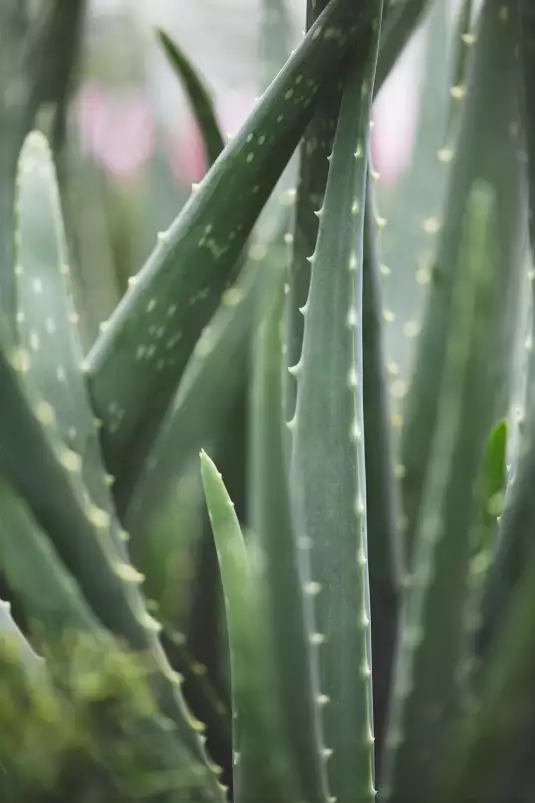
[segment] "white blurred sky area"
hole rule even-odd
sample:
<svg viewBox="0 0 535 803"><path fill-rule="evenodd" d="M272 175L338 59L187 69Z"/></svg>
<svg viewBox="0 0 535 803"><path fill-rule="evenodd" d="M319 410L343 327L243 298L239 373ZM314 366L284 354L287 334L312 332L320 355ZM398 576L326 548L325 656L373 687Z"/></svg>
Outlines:
<svg viewBox="0 0 535 803"><path fill-rule="evenodd" d="M82 143L91 156L105 168L120 177L134 173L146 163L159 142L166 150L172 169L179 180L197 181L204 170L202 146L182 91L157 43L154 27L162 28L178 41L201 72L213 93L221 124L228 135L235 132L251 108L259 88L258 39L262 0L91 0L85 64L77 106L77 113ZM425 41L423 31L410 45L376 103L374 137L376 166L388 181L393 181L410 159L413 134L416 126ZM298 43L303 31L305 0L288 0L294 43ZM453 16L460 0L434 0L449 5ZM124 130L130 134L125 145Z"/></svg>

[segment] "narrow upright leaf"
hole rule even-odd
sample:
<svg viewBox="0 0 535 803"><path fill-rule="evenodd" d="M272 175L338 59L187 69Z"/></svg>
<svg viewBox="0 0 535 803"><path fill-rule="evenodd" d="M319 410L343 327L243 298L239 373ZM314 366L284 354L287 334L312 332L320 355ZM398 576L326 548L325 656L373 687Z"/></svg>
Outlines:
<svg viewBox="0 0 535 803"><path fill-rule="evenodd" d="M380 90L404 49L421 22L425 13L431 4L429 0L391 0L386 3L383 33L381 38L375 89L376 94Z"/></svg>
<svg viewBox="0 0 535 803"><path fill-rule="evenodd" d="M440 1L433 4L425 21L425 30L420 33L422 43L421 82L411 161L387 190L387 197L381 210L385 216L380 232L381 286L384 308L383 316L392 419L396 464L399 464L399 437L404 415L403 404L421 327L422 316L429 291L428 266L433 254L435 239L432 230L442 211L449 172L451 168L450 152L443 149L449 103L462 104L462 100L452 100L450 93L450 39L445 33L448 25L448 3ZM410 555L414 532L402 532L406 557Z"/></svg>
<svg viewBox="0 0 535 803"><path fill-rule="evenodd" d="M288 0L262 0L262 18L260 34L259 54L262 78L262 85L267 87L283 66L291 55L292 45L292 28L288 4Z"/></svg>
<svg viewBox="0 0 535 803"><path fill-rule="evenodd" d="M267 602L268 628L272 643L281 722L284 726L282 737L291 762L296 768L299 779L299 799L320 803L327 799L324 766L320 750L321 738L316 700L318 694L317 655L314 639L312 602L317 586L305 583L292 524L287 465L284 446L283 409L283 353L282 349L284 294L282 266L275 264L264 280L263 289L258 305L260 321L254 348L251 405L251 527L262 551Z"/></svg>
<svg viewBox="0 0 535 803"><path fill-rule="evenodd" d="M164 31L158 31L158 35L163 48L169 60L181 82L186 92L203 137L209 164L213 164L224 149L224 140L220 130L210 93L204 85L203 81L185 54L179 47Z"/></svg>
<svg viewBox="0 0 535 803"><path fill-rule="evenodd" d="M468 800L472 803L486 803L495 796L511 753L511 745L523 743L533 710L533 681L535 669L535 555L532 550L514 588L502 620L498 624L496 635L483 667L477 706L469 709L456 725L451 735L450 748L444 759L432 796L439 803L449 803L453 800ZM528 757L531 780L533 766ZM525 493L532 494L532 488L525 488Z"/></svg>
<svg viewBox="0 0 535 803"><path fill-rule="evenodd" d="M415 544L413 567L401 619L399 643L387 740L382 795L385 800L401 803L409 798L416 802L432 799L431 784L444 743L459 708L460 695L466 682L465 613L468 596L473 527L478 522L480 510L474 503L478 471L493 418L482 416L482 401L495 399L493 361L499 353L491 333L502 328L502 291L499 274L494 268L495 260L496 205L491 187L477 183L472 190L464 227L460 267L454 287L451 330L448 337L443 383L438 392L439 400L438 422L424 488L423 502Z"/></svg>
<svg viewBox="0 0 535 803"><path fill-rule="evenodd" d="M234 508L217 468L205 452L201 452L201 476L218 556L224 595L229 639L233 706L233 745L236 800L240 803L256 800L291 800L293 791L285 787L283 771L280 764L280 746L273 738L273 708L269 702L270 678L264 652L264 626L258 591L258 583Z"/></svg>
<svg viewBox="0 0 535 803"><path fill-rule="evenodd" d="M362 262L370 113L383 3L372 1L365 4L373 19L362 35L348 67L326 189L315 253L311 256L312 273L308 299L304 308L305 324L302 355L293 371L297 378L296 416L289 426L294 434L291 478L295 501L298 544L310 560L310 580L317 589L316 604L317 633L313 638L319 652L320 692L317 703L321 705L330 793L341 803L374 800L370 617L365 506L366 494L364 455L362 395Z"/></svg>
<svg viewBox="0 0 535 803"><path fill-rule="evenodd" d="M466 653L465 661L467 680L464 691L467 700L472 701L477 695L474 679L478 665L479 632L482 624L482 602L487 576L496 552L496 543L498 531L498 518L502 515L507 485L507 439L508 429L506 421L502 421L493 428L486 444L476 488L476 509L471 533L469 577L467 603L465 609Z"/></svg>
<svg viewBox="0 0 535 803"><path fill-rule="evenodd" d="M498 547L490 568L483 599L482 624L480 635L480 650L485 653L504 614L507 601L520 578L533 547L532 535L535 525L535 496L531 491L535 481L535 349L534 280L532 270L530 277L531 293L531 328L528 337L528 371L523 413L524 417L519 434L517 461L507 492L505 508L500 524ZM531 245L531 268L535 263L535 98L534 88L535 66L535 7L527 0L519 0L521 86L522 92L521 99L528 159L528 188L529 226Z"/></svg>
<svg viewBox="0 0 535 803"><path fill-rule="evenodd" d="M470 61L469 54L474 41L474 36L472 32L473 16L473 0L463 0L458 12L457 23L455 29L453 48L454 52L453 63L453 78L451 84L451 95L446 138L447 143L453 142L456 124L460 117L459 101L463 96L466 86Z"/></svg>
<svg viewBox="0 0 535 803"><path fill-rule="evenodd" d="M377 752L376 767L379 772L387 708L389 697L401 593L404 576L404 553L399 525L399 498L393 470L393 454L384 352L382 310L377 238L378 234L371 179L368 175L366 200L363 249L362 326L363 356L363 397L366 485L366 504L372 629L374 731Z"/></svg>
<svg viewBox="0 0 535 803"><path fill-rule="evenodd" d="M529 0L519 0L519 14L521 81L522 95L521 106L524 118L528 159L529 199L529 216L532 252L535 260L535 93L534 89L535 67L535 8Z"/></svg>
<svg viewBox="0 0 535 803"><path fill-rule="evenodd" d="M314 250L318 234L319 220L317 214L323 204L329 166L328 161L333 146L343 85L344 65L341 65L330 84L323 89L314 110L314 114L304 133L300 150L288 282L289 287L286 305L286 326L285 341L286 363L288 367L295 365L301 357L304 323L300 310L306 301L309 290L311 268L309 259ZM286 417L291 418L295 411L296 379L288 372L284 384ZM328 0L307 0L306 19L307 30L311 27L326 7Z"/></svg>
<svg viewBox="0 0 535 803"><path fill-rule="evenodd" d="M481 420L487 415L489 429L495 414L501 419L509 413L511 379L514 366L513 353L516 344L519 309L519 291L526 248L526 221L520 151L519 88L517 58L515 53L517 37L516 0L486 0L481 10L476 31L462 121L451 171L444 216L441 222L436 256L433 263L429 295L422 331L418 340L414 374L407 398L401 442L402 489L409 544L414 537L436 424L439 399L436 388L441 385L444 371L447 336L451 323L453 290L461 262L461 231L473 183L481 180L490 186L498 204L496 219L496 254L495 269L500 278L501 309L504 315L499 348L500 360L493 358L495 379L492 393L482 407Z"/></svg>

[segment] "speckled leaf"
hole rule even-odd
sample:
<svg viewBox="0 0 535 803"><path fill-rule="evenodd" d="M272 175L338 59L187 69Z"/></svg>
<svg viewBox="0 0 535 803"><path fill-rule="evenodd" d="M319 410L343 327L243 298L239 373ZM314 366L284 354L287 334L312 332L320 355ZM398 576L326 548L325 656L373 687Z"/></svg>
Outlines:
<svg viewBox="0 0 535 803"><path fill-rule="evenodd" d="M186 367L176 395L168 411L143 467L139 480L133 488L125 520L136 532L142 530L165 496L173 479L179 476L196 452L208 446L207 439L211 439L234 396L237 382L242 373L247 356L248 336L253 322L261 265L253 261L247 266L234 288L229 288L223 296L221 306L199 340Z"/></svg>
<svg viewBox="0 0 535 803"><path fill-rule="evenodd" d="M59 657L69 641L76 647L83 644L93 644L95 649L111 658L115 644L110 633L103 628L88 606L74 580L62 564L45 534L40 530L23 501L4 480L0 478L0 505L2 512L0 527L0 563L5 570L11 585L27 612L30 620L38 627L39 637L45 639L52 669L57 672L55 657ZM200 795L198 799L211 799L198 789L202 781L197 777L194 758L173 729L159 718L155 706L153 714L147 713L136 723L152 746L149 760L156 758L156 765L151 767L152 772L169 773L169 792L161 799L171 803L179 803L185 793ZM130 733L130 749L134 752L140 745L133 729ZM135 702L129 700L131 718L139 718ZM171 772L181 781L179 791L174 792ZM63 692L69 694L73 690L64 686ZM138 760L144 762L144 750ZM132 686L131 693L136 695L137 689Z"/></svg>
<svg viewBox="0 0 535 803"><path fill-rule="evenodd" d="M434 231L442 210L451 162L449 150L443 150L450 94L450 38L444 34L448 26L447 2L434 3L426 20L426 28L422 33L422 72L417 124L412 145L412 159L392 187L385 188L387 197L380 206L383 216L380 237L381 280L384 309L383 315L391 406L396 465L399 465L399 445L400 429L403 423L403 405L430 284L428 266L434 254L436 235ZM408 562L414 534L412 530L403 532L405 558ZM462 100L454 100L457 105L462 104ZM382 186L379 179L378 196Z"/></svg>
<svg viewBox="0 0 535 803"><path fill-rule="evenodd" d="M158 670L159 694L163 710L176 722L187 745L200 760L206 761L203 749L184 705L180 692L158 640L158 627L147 611L138 587L141 578L131 565L117 555L110 530L118 526L114 519L91 501L80 475L80 458L63 444L55 425L51 406L41 399L28 375L24 376L25 364L19 349L15 347L4 319L0 316L0 384L2 388L0 399L0 470L6 474L19 494L24 498L37 522L47 533L59 555L80 586L81 590L97 618L111 631L124 639L132 649L149 652ZM214 775L206 767L207 779L206 800L220 799L220 790Z"/></svg>
<svg viewBox="0 0 535 803"><path fill-rule="evenodd" d="M29 13L28 3L23 0L3 0L0 11L0 116L2 135L0 146L0 305L10 324L14 327L16 311L16 290L13 269L13 243L15 182L17 161L24 138L34 125L37 113L47 104L53 107L57 134L62 126L57 124L58 116L62 113L78 51L79 36L86 6L85 0L72 0L67 4L59 0L52 0L43 7L37 18Z"/></svg>
<svg viewBox="0 0 535 803"><path fill-rule="evenodd" d="M531 328L528 338L528 372L524 406L524 419L520 427L516 460L511 481L507 490L505 510L501 519L498 546L489 572L483 600L482 625L480 636L480 650L486 652L499 621L503 617L507 600L522 574L524 567L533 548L531 535L535 524L535 496L532 492L535 480L535 349L534 280L533 271L530 276L532 309ZM522 110L524 118L528 161L529 223L532 255L531 266L535 265L535 141L535 97L533 91L533 78L535 74L535 7L527 0L519 2L520 24L520 52L522 71Z"/></svg>
<svg viewBox="0 0 535 803"><path fill-rule="evenodd" d="M452 164L448 192L432 271L429 295L422 331L418 340L414 374L407 398L401 439L402 491L409 540L414 535L436 422L439 399L436 390L442 380L448 331L450 326L452 290L460 263L461 228L473 182L480 180L489 184L496 196L498 207L496 218L496 271L500 274L503 318L499 360L494 360L494 389L481 411L481 419L486 418L489 429L494 415L505 417L509 410L511 381L515 362L512 358L516 344L519 312L519 291L526 246L526 219L523 198L522 168L520 160L519 85L515 46L516 40L515 3L510 0L486 0L479 17L461 127Z"/></svg>
<svg viewBox="0 0 535 803"><path fill-rule="evenodd" d="M289 278L289 291L286 314L286 350L288 366L294 365L300 357L303 333L303 323L299 310L305 303L310 281L310 268L308 260L314 248L318 230L318 220L316 214L323 202L328 167L326 161L331 151L340 101L342 71L338 71L336 79L319 99L314 116L305 133L301 151L293 236L293 250ZM429 6L429 0L402 0L386 4L380 46L374 93L378 93L422 19ZM291 418L295 405L295 380L291 377L285 377L286 414ZM311 24L326 5L326 0L307 0L307 24Z"/></svg>
<svg viewBox="0 0 535 803"><path fill-rule="evenodd" d="M496 399L494 374L497 360L507 361L509 354L501 342L506 327L502 280L495 266L499 257L496 250L496 219L498 204L492 186L477 182L472 188L464 224L458 271L454 287L443 383L437 393L439 400L438 419L424 490L415 546L413 566L400 624L400 635L385 756L383 799L399 803L409 798L415 802L433 799L430 786L446 735L459 708L460 694L466 685L465 614L468 597L473 528L479 521L480 509L476 499L478 474L489 430L496 421L490 402Z"/></svg>
<svg viewBox="0 0 535 803"><path fill-rule="evenodd" d="M77 329L78 316L75 309L70 281L67 249L59 195L52 158L46 139L38 132L31 132L26 139L19 160L17 183L17 227L16 240L17 330L27 372L43 400L49 404L53 412L58 432L65 446L80 458L84 481L95 504L111 514L113 510L110 488L111 477L106 474L102 462L97 427L86 386L82 352ZM126 556L124 541L113 534L116 548L122 556Z"/></svg>
<svg viewBox="0 0 535 803"><path fill-rule="evenodd" d="M321 706L329 791L341 803L374 800L370 617L365 509L366 488L364 459L362 389L362 262L370 111L377 54L382 5L374 0L365 4L372 17L349 63L333 150L315 252L311 258L311 287L303 312L305 319L302 358L292 370L297 378L296 413L290 425L293 436L291 479L299 547L309 552L311 582L318 584L315 605L317 633L313 638L319 651L320 695L317 702Z"/></svg>
<svg viewBox="0 0 535 803"><path fill-rule="evenodd" d="M19 109L18 115L15 109L9 107L8 101L16 80L16 76L22 66L21 43L27 32L27 14L23 4L14 0L10 0L1 4L0 13L0 119L2 123L2 136L0 146L0 304L10 323L14 324L16 309L15 281L12 269L13 263L13 254L14 198L17 155L24 135L24 123L21 119L25 110Z"/></svg>
<svg viewBox="0 0 535 803"><path fill-rule="evenodd" d="M340 106L343 83L342 66L337 72L330 85L325 87L319 98L311 121L305 130L300 150L288 283L289 287L286 305L285 349L287 366L291 367L297 363L301 355L304 323L300 310L306 302L310 281L310 267L309 258L314 250L318 234L319 221L317 213L323 204L329 166L328 158L332 150ZM294 377L288 372L285 377L285 402L287 419L291 418L295 409L296 381ZM327 5L327 0L307 0L306 23L309 29Z"/></svg>
<svg viewBox="0 0 535 803"><path fill-rule="evenodd" d="M451 95L446 137L446 143L453 143L456 125L461 115L462 106L459 102L462 98L466 85L470 60L469 55L475 38L472 32L473 18L473 0L463 0L458 12L453 45L453 75L451 83Z"/></svg>
<svg viewBox="0 0 535 803"><path fill-rule="evenodd" d="M202 330L218 306L223 289L232 281L234 266L256 220L297 145L314 107L314 100L319 88L326 85L366 17L365 10L356 12L352 0L331 0L327 9L264 94L257 106L198 187L145 264L89 355L89 384L96 413L104 422L102 441L108 469L121 477L118 497L137 475L192 350Z"/></svg>

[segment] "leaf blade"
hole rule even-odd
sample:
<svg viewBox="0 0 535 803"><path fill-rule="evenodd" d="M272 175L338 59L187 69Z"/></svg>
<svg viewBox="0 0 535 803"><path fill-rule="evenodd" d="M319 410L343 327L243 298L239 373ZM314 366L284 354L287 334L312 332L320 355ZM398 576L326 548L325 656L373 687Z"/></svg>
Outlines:
<svg viewBox="0 0 535 803"><path fill-rule="evenodd" d="M224 148L225 144L217 119L213 103L209 92L201 78L186 55L164 30L157 30L157 35L164 51L177 76L180 80L186 92L203 137L209 164L213 164L217 159Z"/></svg>
<svg viewBox="0 0 535 803"><path fill-rule="evenodd" d="M371 649L369 629L369 594L365 521L365 481L362 398L361 294L364 217L371 103L383 3L367 3L370 21L349 64L327 182L315 253L311 258L312 271L309 295L304 309L305 321L302 356L293 370L298 381L296 412L290 426L293 436L291 474L296 509L295 522L304 560L310 561L310 578L320 588L315 605L321 694L317 702L322 706L329 791L342 803L357 799L373 801L373 720L371 690Z"/></svg>
<svg viewBox="0 0 535 803"><path fill-rule="evenodd" d="M363 19L348 0L331 0L324 13L268 89L250 117L202 182L147 262L90 353L88 380L95 410L104 423L102 442L106 462L111 473L120 474L123 487L128 487L137 473L187 360L203 326L217 307L220 295L231 278L236 260L263 206L296 146L313 108L313 98L342 58ZM118 486L116 498L122 496Z"/></svg>

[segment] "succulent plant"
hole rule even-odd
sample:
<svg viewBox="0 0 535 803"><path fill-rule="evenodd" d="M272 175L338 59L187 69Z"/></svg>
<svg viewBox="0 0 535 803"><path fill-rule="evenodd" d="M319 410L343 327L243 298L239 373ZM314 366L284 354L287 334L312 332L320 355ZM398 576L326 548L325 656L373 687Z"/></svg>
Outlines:
<svg viewBox="0 0 535 803"><path fill-rule="evenodd" d="M524 745L535 728L535 556L529 536L535 521L531 485L535 460L533 336L525 342L525 310L532 310L535 170L535 17L530 0L484 0L477 11L465 0L449 43L455 88L436 165L447 181L442 218L436 219L425 311L405 407L392 418L384 330L381 219L370 145L373 101L411 36L433 6L432 26L443 20L440 0L306 0L306 33L290 55L284 0L264 0L261 80L266 89L235 138L225 143L205 81L167 33L157 33L197 116L211 167L157 244L87 353L82 349L66 197L62 190L61 131L84 3L73 3L70 17L59 0L40 15L13 0L0 9L0 37L26 66L20 105L9 104L12 73L2 64L0 182L0 576L5 601L0 601L0 794L8 803L86 801L354 803L454 803L535 800L535 775ZM158 585L166 559L190 525L175 493L183 477L190 477L191 506L203 514L186 615L175 620ZM402 238L407 181L390 202L399 224L388 246L390 271L396 271L396 242ZM37 112L53 103L56 138L37 131ZM25 56L25 39L50 63L46 82ZM163 507L176 513L161 545L154 524ZM410 246L400 247L398 284L406 281Z"/></svg>

